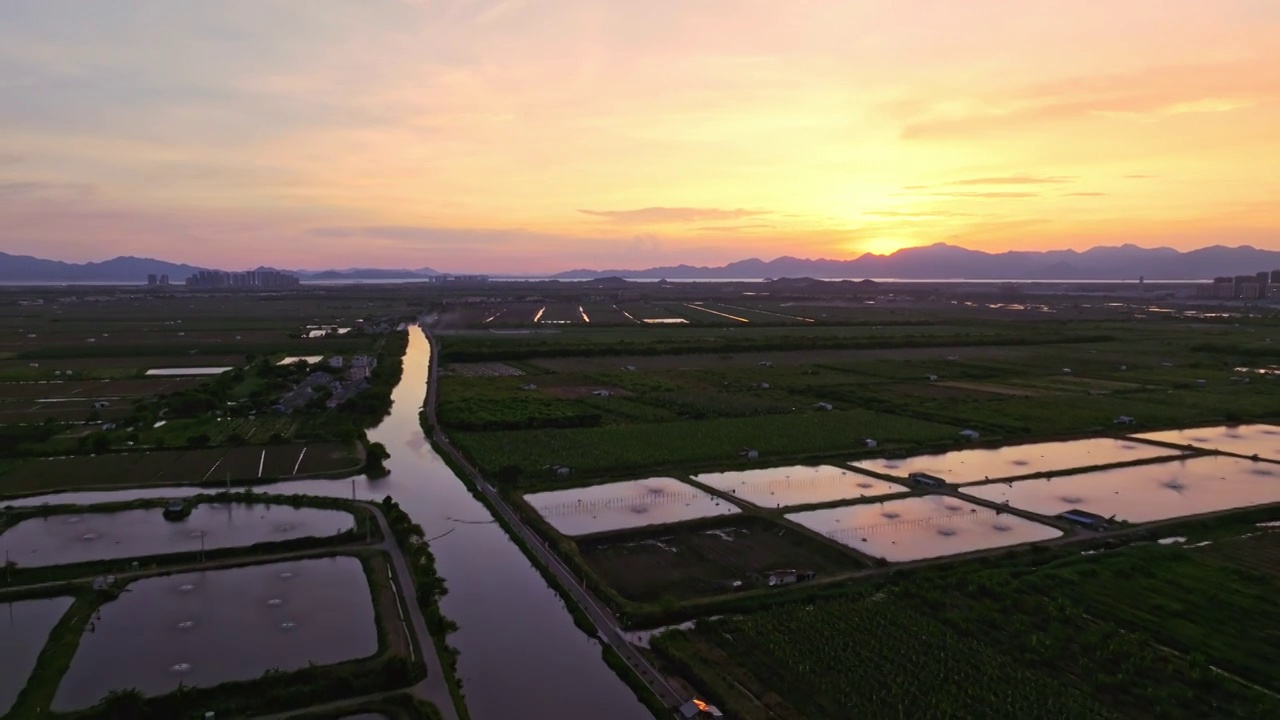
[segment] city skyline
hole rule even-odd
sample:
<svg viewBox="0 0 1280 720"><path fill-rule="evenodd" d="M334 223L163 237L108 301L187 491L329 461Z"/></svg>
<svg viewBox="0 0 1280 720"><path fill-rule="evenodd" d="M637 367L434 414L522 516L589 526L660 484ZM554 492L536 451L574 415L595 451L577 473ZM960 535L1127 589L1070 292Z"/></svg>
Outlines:
<svg viewBox="0 0 1280 720"><path fill-rule="evenodd" d="M324 0L299 5L250 2L80 3L50 0L0 7L0 246L7 252L79 262L123 255L174 257L205 267L445 267L454 272L550 272L575 267L635 267L791 256L845 259L940 241L991 252L1133 244L1188 249L1217 244L1280 248L1280 182L1269 159L1280 155L1280 6L1260 0L1133 0L1101 6L1013 0L810 3L801 8L765 2L566 2L378 0L357 4Z"/></svg>

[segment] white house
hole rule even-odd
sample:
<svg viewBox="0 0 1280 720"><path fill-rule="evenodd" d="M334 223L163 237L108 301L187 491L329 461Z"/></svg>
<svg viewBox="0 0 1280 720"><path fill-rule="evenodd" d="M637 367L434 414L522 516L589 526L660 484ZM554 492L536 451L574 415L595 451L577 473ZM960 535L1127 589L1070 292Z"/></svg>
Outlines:
<svg viewBox="0 0 1280 720"><path fill-rule="evenodd" d="M327 363L330 368L339 369L343 367L344 362L344 358L341 356L332 356L328 358Z"/></svg>
<svg viewBox="0 0 1280 720"><path fill-rule="evenodd" d="M364 355L358 355L351 358L347 374L349 379L354 382L369 378L373 370L376 366L376 358Z"/></svg>

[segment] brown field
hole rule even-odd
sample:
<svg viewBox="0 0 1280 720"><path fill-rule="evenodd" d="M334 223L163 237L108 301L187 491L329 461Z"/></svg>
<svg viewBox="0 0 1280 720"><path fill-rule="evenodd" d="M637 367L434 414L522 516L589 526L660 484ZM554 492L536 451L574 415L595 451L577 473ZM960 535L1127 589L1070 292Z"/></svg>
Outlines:
<svg viewBox="0 0 1280 720"><path fill-rule="evenodd" d="M820 574L866 567L861 560L792 528L754 517L737 517L732 519L697 523L684 527L616 534L579 542L579 549L587 564L611 587L624 597L641 602L654 602L666 597L682 599L734 592L733 582L741 582L740 590L767 587L767 573L775 569L810 570Z"/></svg>
<svg viewBox="0 0 1280 720"><path fill-rule="evenodd" d="M539 358L529 363L554 372L577 372L610 371L622 366L633 365L640 371L651 370L699 369L758 366L762 362L793 366L880 359L899 360L943 360L950 356L958 356L967 360L977 358L1014 358L1027 356L1028 351L1022 348L995 346L975 346L969 347L867 349L845 349L744 353L726 355L704 354L682 354L676 355Z"/></svg>
<svg viewBox="0 0 1280 720"><path fill-rule="evenodd" d="M331 473L351 469L358 461L352 448L337 444L320 443L304 446L300 444L269 446L140 452L25 460L0 477L0 495L32 493L51 488L78 488L215 482L229 479L233 482L290 476L301 452L306 448L299 474ZM263 472L259 474L260 462Z"/></svg>
<svg viewBox="0 0 1280 720"><path fill-rule="evenodd" d="M128 416L131 411L130 402L124 401L107 408L93 410L93 400L87 399L83 401L44 403L25 401L0 402L0 425L33 424L41 423L48 419L62 423L72 423L85 422L92 411L96 413L99 418L106 421L115 420Z"/></svg>
<svg viewBox="0 0 1280 720"><path fill-rule="evenodd" d="M1041 397L1054 394L1048 391L1024 387L1016 387L994 383L951 381L937 383L937 385L982 393L1018 397Z"/></svg>
<svg viewBox="0 0 1280 720"><path fill-rule="evenodd" d="M524 371L506 364L497 362L482 362L478 363L456 363L445 366L442 370L442 375L453 375L467 377L503 377L525 375Z"/></svg>
<svg viewBox="0 0 1280 720"><path fill-rule="evenodd" d="M0 400L24 400L82 398L121 398L145 397L171 393L196 387L208 381L208 377L158 377L141 379L44 381L36 382L16 382L0 383Z"/></svg>
<svg viewBox="0 0 1280 720"><path fill-rule="evenodd" d="M609 392L611 396L625 396L631 394L616 387L604 386L550 386L541 388L545 393L561 399L578 399L592 397L592 393L599 390L604 390Z"/></svg>

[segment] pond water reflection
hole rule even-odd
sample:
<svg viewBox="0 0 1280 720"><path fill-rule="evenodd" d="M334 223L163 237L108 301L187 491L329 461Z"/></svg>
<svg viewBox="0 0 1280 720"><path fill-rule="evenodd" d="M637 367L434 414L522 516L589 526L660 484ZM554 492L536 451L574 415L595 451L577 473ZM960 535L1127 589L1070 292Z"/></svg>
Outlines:
<svg viewBox="0 0 1280 720"><path fill-rule="evenodd" d="M338 556L149 578L130 583L119 598L103 605L87 629L54 698L51 709L60 713L92 706L113 690L134 687L148 695L160 695L185 686L209 686L228 681L254 679L273 667L288 671L312 664L325 665L372 655L379 649L371 593L360 561L354 557Z"/></svg>
<svg viewBox="0 0 1280 720"><path fill-rule="evenodd" d="M1055 515L1071 509L1079 509L1136 523L1160 520L1280 501L1280 466L1226 456L1203 456L1178 461L1122 468L1044 479L1033 479L963 488L961 492L998 503L1007 502L1014 507L1044 515Z"/></svg>
<svg viewBox="0 0 1280 720"><path fill-rule="evenodd" d="M879 458L849 463L852 467L885 475L905 478L912 473L921 472L940 477L954 484L1059 471L1069 469L1137 461L1167 456L1178 456L1179 451L1122 439L1108 438L1096 438L1083 440L1016 445L996 448L984 448L902 458Z"/></svg>
<svg viewBox="0 0 1280 720"><path fill-rule="evenodd" d="M166 521L160 508L135 509L116 512L53 515L22 521L0 535L0 552L8 551L12 560L22 566L36 567L200 550L202 546L207 550L338 534L354 527L354 518L350 513L338 510L244 503L206 503L193 508L190 517L180 521Z"/></svg>
<svg viewBox="0 0 1280 720"><path fill-rule="evenodd" d="M0 717L7 713L25 685L52 630L73 603L73 598L64 596L0 604Z"/></svg>
<svg viewBox="0 0 1280 720"><path fill-rule="evenodd" d="M871 477L845 469L829 466L790 466L730 472L701 474L692 477L698 482L761 507L772 508L819 503L904 492L908 490L905 486Z"/></svg>
<svg viewBox="0 0 1280 720"><path fill-rule="evenodd" d="M557 531L570 536L676 522L739 512L737 507L702 490L672 478L660 477L525 495L525 501L547 520Z"/></svg>
<svg viewBox="0 0 1280 720"><path fill-rule="evenodd" d="M892 562L900 562L951 555L1054 538L1063 534L1052 527L953 498L940 496L924 496L830 508L792 514L786 517L863 553Z"/></svg>

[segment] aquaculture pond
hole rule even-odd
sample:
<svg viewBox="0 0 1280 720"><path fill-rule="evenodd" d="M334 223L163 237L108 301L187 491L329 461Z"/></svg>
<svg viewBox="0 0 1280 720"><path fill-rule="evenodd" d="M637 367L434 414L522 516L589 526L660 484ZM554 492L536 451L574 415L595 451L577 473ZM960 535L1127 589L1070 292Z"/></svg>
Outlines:
<svg viewBox="0 0 1280 720"><path fill-rule="evenodd" d="M1271 425L1255 424L1254 425L1209 427L1146 433L1133 436L1138 439L1193 446L1197 448L1280 461L1280 427Z"/></svg>
<svg viewBox="0 0 1280 720"><path fill-rule="evenodd" d="M909 490L904 486L833 466L789 466L772 468L694 475L693 479L705 485L761 507L772 508L823 503L903 492Z"/></svg>
<svg viewBox="0 0 1280 720"><path fill-rule="evenodd" d="M1280 465L1224 456L1202 456L1172 462L1115 469L1044 479L1033 479L963 488L962 492L994 502L1006 502L1014 507L1044 515L1055 515L1071 509L1079 509L1135 523L1153 521L1276 502L1280 502Z"/></svg>
<svg viewBox="0 0 1280 720"><path fill-rule="evenodd" d="M851 463L852 467L888 476L905 477L918 472L938 476L953 484L971 483L985 480L1061 471L1069 469L1130 462L1179 455L1180 451L1123 439L1095 438L1083 440L1016 445L997 448L974 449L902 458L878 458Z"/></svg>
<svg viewBox="0 0 1280 720"><path fill-rule="evenodd" d="M738 512L738 508L728 502L673 478L660 477L526 495L524 500L558 531L565 535L571 536L677 522Z"/></svg>
<svg viewBox="0 0 1280 720"><path fill-rule="evenodd" d="M953 498L940 496L923 496L837 507L790 514L787 518L865 554L892 562L902 562L964 553L1050 539L1063 534L1055 528Z"/></svg>
<svg viewBox="0 0 1280 720"><path fill-rule="evenodd" d="M206 550L288 540L305 537L333 535L354 528L354 518L350 513L338 510L244 503L207 503L195 507L187 519L176 521L165 520L162 508L133 509L118 512L54 515L24 520L0 535L0 552L7 551L14 562L26 568L200 550L202 545Z"/></svg>
<svg viewBox="0 0 1280 720"><path fill-rule="evenodd" d="M85 630L74 658L55 695L52 710L66 712L92 706L114 690L134 687L148 695L160 695L185 686L210 686L229 681L253 679L274 668L285 671L370 656L379 650L372 596L360 560L346 556L267 564L149 578L130 583L120 597L102 606Z"/></svg>
<svg viewBox="0 0 1280 720"><path fill-rule="evenodd" d="M24 687L53 628L73 603L73 598L64 596L50 598L0 603L0 717L8 711Z"/></svg>
<svg viewBox="0 0 1280 720"><path fill-rule="evenodd" d="M150 369L145 372L145 376L209 376L218 375L231 370L235 368L228 366L223 366L221 367L186 367L156 368Z"/></svg>
<svg viewBox="0 0 1280 720"><path fill-rule="evenodd" d="M402 380L394 389L392 413L370 433L370 439L384 444L392 454L386 465L391 474L376 479L287 481L257 488L265 492L306 494L377 501L390 495L424 528L449 593L441 600L442 612L459 626L447 641L459 650L458 671L466 691L467 707L473 720L572 716L576 708L618 720L642 720L653 717L628 686L604 662L599 641L578 629L563 602L489 513L431 447L421 430L419 415L426 390L431 349L419 327L411 327ZM176 487L66 493L17 499L11 504L31 507L45 502L88 503L197 494L201 489Z"/></svg>

